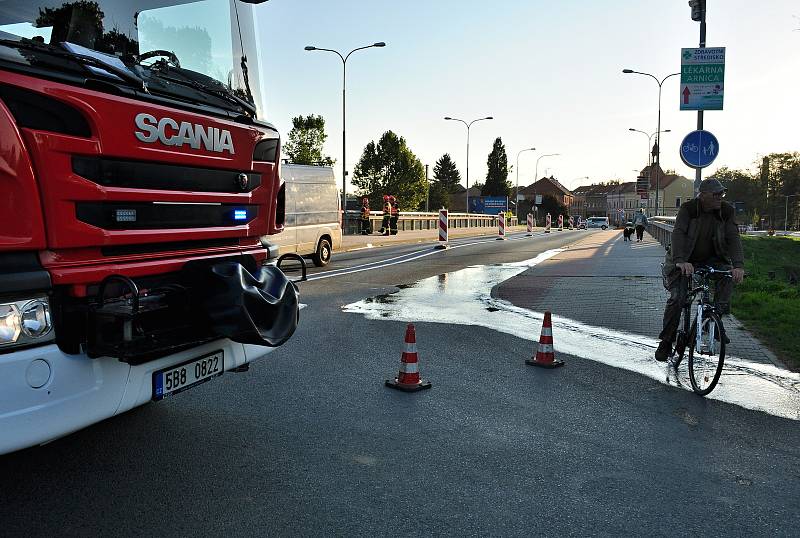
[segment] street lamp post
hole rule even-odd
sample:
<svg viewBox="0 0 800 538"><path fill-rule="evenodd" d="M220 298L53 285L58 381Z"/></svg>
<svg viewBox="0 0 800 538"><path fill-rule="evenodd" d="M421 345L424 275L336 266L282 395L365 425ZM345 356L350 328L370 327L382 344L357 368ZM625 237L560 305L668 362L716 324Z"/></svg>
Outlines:
<svg viewBox="0 0 800 538"><path fill-rule="evenodd" d="M332 49L320 48L313 46L306 46L305 51L324 51L336 54L341 60L343 65L342 102L342 181L343 185L342 194L342 207L343 215L346 215L346 182L347 178L346 159L346 62L350 55L357 51L375 47L378 48L386 46L385 42L377 42L370 45L356 48L352 50L344 56L339 52Z"/></svg>
<svg viewBox="0 0 800 538"><path fill-rule="evenodd" d="M516 177L515 200L515 207L518 221L520 219L519 206L519 158L521 153L528 151L534 151L537 149L533 147L529 148L523 149L518 152L516 160Z"/></svg>
<svg viewBox="0 0 800 538"><path fill-rule="evenodd" d="M629 69L623 69L623 73L628 74L638 74L648 76L654 79L658 85L658 115L656 145L657 145L656 156L656 193L655 208L656 214L658 213L660 173L660 152L661 146L660 141L661 123L661 96L663 83L669 78L673 76L680 75L680 73L673 73L666 76L661 80L649 73L640 72Z"/></svg>
<svg viewBox="0 0 800 538"><path fill-rule="evenodd" d="M788 202L789 198L800 196L800 193L796 194L788 195L782 195L786 198L785 203L785 220L784 225L785 231L788 231Z"/></svg>
<svg viewBox="0 0 800 538"><path fill-rule="evenodd" d="M464 124L467 128L466 162L466 213L469 213L469 146L470 128L473 123L484 120L492 120L493 116L489 116L481 118L475 119L469 122L461 119L449 117L444 117L445 120L452 121L458 121Z"/></svg>
<svg viewBox="0 0 800 538"><path fill-rule="evenodd" d="M652 136L658 134L655 132L649 135L644 131L632 128L627 129L633 132L637 132L643 134L648 137L648 142L647 161L648 167L651 163L651 152L652 144L651 146ZM666 129L659 132L663 133L667 133L672 131L670 129Z"/></svg>

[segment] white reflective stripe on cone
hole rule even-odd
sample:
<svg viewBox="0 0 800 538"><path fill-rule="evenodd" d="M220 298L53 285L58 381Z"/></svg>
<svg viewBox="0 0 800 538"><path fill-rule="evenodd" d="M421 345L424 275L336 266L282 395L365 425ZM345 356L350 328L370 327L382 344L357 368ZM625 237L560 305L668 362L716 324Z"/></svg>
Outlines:
<svg viewBox="0 0 800 538"><path fill-rule="evenodd" d="M553 346L550 344L542 344L540 343L538 347L537 353L553 353Z"/></svg>
<svg viewBox="0 0 800 538"><path fill-rule="evenodd" d="M405 343L405 352L408 353L412 353L416 354L417 352L417 348L416 343Z"/></svg>
<svg viewBox="0 0 800 538"><path fill-rule="evenodd" d="M414 362L412 363L401 363L400 369L400 373L404 373L408 374L415 373L419 372L418 362Z"/></svg>
<svg viewBox="0 0 800 538"><path fill-rule="evenodd" d="M552 329L548 327L543 327L545 328L542 328L541 336L552 336Z"/></svg>

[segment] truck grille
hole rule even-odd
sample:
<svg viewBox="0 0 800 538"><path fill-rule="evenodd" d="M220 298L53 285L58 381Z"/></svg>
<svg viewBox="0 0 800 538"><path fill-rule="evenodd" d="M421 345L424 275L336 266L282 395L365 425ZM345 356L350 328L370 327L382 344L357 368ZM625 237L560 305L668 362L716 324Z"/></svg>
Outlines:
<svg viewBox="0 0 800 538"><path fill-rule="evenodd" d="M72 156L72 169L74 173L97 184L109 187L161 190L230 193L248 193L261 185L261 174L167 164L80 156Z"/></svg>

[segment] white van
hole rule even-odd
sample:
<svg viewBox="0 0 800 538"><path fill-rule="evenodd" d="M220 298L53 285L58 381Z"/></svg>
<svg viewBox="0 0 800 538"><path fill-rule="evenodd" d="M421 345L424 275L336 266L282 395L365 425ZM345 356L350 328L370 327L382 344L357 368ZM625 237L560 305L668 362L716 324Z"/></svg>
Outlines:
<svg viewBox="0 0 800 538"><path fill-rule="evenodd" d="M279 246L279 254L294 253L312 257L314 264L321 267L329 264L333 251L341 248L342 238L339 195L332 167L289 164L281 164L281 178L285 183L285 217L284 230L279 234L266 238L270 243Z"/></svg>
<svg viewBox="0 0 800 538"><path fill-rule="evenodd" d="M586 221L586 228L601 228L602 230L606 230L610 226L608 217L589 217Z"/></svg>

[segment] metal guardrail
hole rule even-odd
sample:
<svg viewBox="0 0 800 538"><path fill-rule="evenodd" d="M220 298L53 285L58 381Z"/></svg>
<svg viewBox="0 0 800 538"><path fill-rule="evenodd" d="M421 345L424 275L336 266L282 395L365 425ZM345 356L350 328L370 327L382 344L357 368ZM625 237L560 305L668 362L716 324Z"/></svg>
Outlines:
<svg viewBox="0 0 800 538"><path fill-rule="evenodd" d="M676 217L657 216L650 219L649 218L647 231L652 236L663 246L666 248L671 244L671 237Z"/></svg>
<svg viewBox="0 0 800 538"><path fill-rule="evenodd" d="M402 231L427 230L438 230L439 212L433 213L427 212L400 212L398 220L398 233ZM483 215L451 212L448 216L449 228L497 228L497 215ZM360 211L347 211L343 221L343 235L354 235L360 233ZM373 231L380 229L383 217L383 211L372 211L370 221ZM507 226L517 226L517 217L506 218Z"/></svg>

